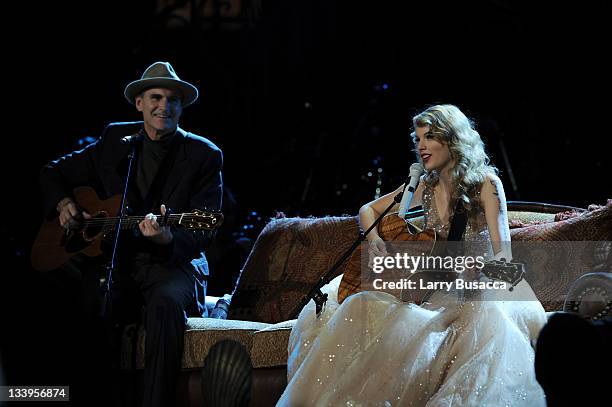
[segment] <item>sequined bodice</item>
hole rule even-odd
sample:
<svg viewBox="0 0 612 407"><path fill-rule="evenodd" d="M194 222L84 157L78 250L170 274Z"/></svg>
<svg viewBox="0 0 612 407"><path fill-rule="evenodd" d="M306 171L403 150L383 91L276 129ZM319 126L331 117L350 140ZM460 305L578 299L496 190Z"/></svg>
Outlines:
<svg viewBox="0 0 612 407"><path fill-rule="evenodd" d="M492 248L484 211L481 207L476 216L470 216L468 218L463 241L472 243L472 247L480 252L484 251L487 255L492 255ZM435 198L434 188L426 184L423 194L422 202L425 215L425 227L434 229L440 238L447 239L450 227L450 220L445 223L442 222L438 213Z"/></svg>

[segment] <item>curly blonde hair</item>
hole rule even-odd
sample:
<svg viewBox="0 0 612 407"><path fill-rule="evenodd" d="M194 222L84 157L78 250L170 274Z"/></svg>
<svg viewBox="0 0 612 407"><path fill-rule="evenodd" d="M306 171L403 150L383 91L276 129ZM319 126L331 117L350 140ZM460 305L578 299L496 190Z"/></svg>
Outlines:
<svg viewBox="0 0 612 407"><path fill-rule="evenodd" d="M498 169L490 164L490 160L485 150L484 144L479 134L474 128L474 124L460 109L453 105L447 104L432 106L412 118L414 128L429 126L432 137L443 144L448 145L451 158L455 162L455 166L450 170L451 180L454 190L450 205L458 199L462 199L468 216L474 216L480 208L479 192L486 177L491 174L497 175ZM428 186L435 186L439 180L439 175L436 170L427 172L424 180ZM418 160L422 162L419 153L415 150ZM414 140L417 134L413 131L411 135Z"/></svg>

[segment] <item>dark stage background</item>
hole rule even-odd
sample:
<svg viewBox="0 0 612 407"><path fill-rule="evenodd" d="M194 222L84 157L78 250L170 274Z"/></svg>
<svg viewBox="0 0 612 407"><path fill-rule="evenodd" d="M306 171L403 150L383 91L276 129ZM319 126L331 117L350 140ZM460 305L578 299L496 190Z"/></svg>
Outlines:
<svg viewBox="0 0 612 407"><path fill-rule="evenodd" d="M605 177L609 176L608 75L604 1L571 3L492 0L457 2L424 1L420 2L345 2L329 0L267 1L230 1L84 2L74 5L24 3L19 10L8 9L5 19L17 22L16 27L6 32L4 66L10 115L4 120L5 132L2 240L7 262L2 274L3 323L2 340L5 379L14 384L79 383L73 369L84 369L75 352L90 354L92 346L73 336L80 322L74 308L73 286L57 277L31 272L28 260L30 244L41 222L37 173L46 162L78 147L78 140L97 136L109 121L139 120L136 110L123 99L123 88L155 60L169 60L182 78L200 86L201 100L185 111L181 126L211 139L224 150L229 221L223 233L230 239L241 235L254 238L267 219L279 211L294 216L356 214L360 205L374 198L378 181L383 193L397 188L414 159L409 138L412 116L433 103L454 103L473 118L501 174L508 198L580 206L603 202L612 195ZM223 249L218 249L218 275L237 272L238 265L223 263ZM47 337L44 347L32 352L27 335ZM226 280L210 288L224 293Z"/></svg>

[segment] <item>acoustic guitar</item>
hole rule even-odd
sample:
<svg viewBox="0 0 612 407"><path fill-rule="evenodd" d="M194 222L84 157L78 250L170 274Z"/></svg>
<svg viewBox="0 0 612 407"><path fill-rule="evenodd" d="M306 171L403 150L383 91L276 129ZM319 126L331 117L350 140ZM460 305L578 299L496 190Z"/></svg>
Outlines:
<svg viewBox="0 0 612 407"><path fill-rule="evenodd" d="M395 281L415 281L414 288L405 289L380 290L391 293L403 301L419 304L428 298L434 290L430 288L420 288L428 286L430 282L451 282L460 277L462 273L445 270L420 268L415 271L409 271L385 270L386 274L375 273L370 264L366 265L368 258L368 252L362 254L362 250L367 250L367 245L361 244L353 253L347 262L338 291L338 303L342 303L348 296L362 291L375 289L374 281L380 277L401 276ZM389 214L382 219L378 227L378 234L387 244L389 250L399 246L400 250L410 256L435 255L437 236L435 230L431 229L421 230L395 214ZM510 292L524 277L525 271L524 264L501 261L486 261L478 272L492 280L508 283ZM388 256L394 256L393 249Z"/></svg>
<svg viewBox="0 0 612 407"><path fill-rule="evenodd" d="M32 267L39 271L50 271L63 265L73 256L80 253L93 257L103 254L102 244L114 235L119 219L115 214L120 213L121 196L117 195L105 200L100 200L92 187L79 187L74 190L74 195L77 205L87 212L92 215L91 219L85 219L69 228L60 227L59 217L43 223L34 242L31 254ZM219 227L223 221L223 215L218 212L195 210L188 213L171 214L167 216L157 215L157 221L166 225L179 227L192 231L211 231ZM124 216L121 220L121 230L136 229L145 216Z"/></svg>

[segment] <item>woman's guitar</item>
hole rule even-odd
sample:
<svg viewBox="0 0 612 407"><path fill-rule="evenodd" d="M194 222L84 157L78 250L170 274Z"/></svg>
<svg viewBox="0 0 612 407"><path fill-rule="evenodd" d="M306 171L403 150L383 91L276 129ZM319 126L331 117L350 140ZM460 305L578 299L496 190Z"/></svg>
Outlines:
<svg viewBox="0 0 612 407"><path fill-rule="evenodd" d="M58 268L68 261L71 257L79 253L94 257L103 253L101 245L106 238L112 237L118 223L119 218L112 215L118 213L121 201L121 196L117 195L101 202L94 190L89 187L79 187L74 190L75 201L79 206L92 215L92 219L86 219L75 226L67 229L60 226L59 217L43 223L33 245L31 256L32 266L39 271L48 271ZM158 215L158 222L194 231L203 230L211 231L220 226L223 221L223 214L216 212L210 212L195 210L189 213L171 214L166 217ZM126 216L121 219L121 230L138 228L138 224L143 220L145 216Z"/></svg>
<svg viewBox="0 0 612 407"><path fill-rule="evenodd" d="M378 235L391 247L395 246L399 247L410 256L433 255L436 244L437 235L434 229L421 230L401 218L396 214L389 214L383 218L378 227ZM392 273L382 274L374 273L371 267L367 266L368 253L361 253L366 246L362 244L353 253L347 262L338 290L338 303L342 303L350 295L366 290L373 290L374 279L388 277ZM419 268L416 272L403 271L402 277L416 282L416 288L404 290L382 290L395 295L402 301L421 303L432 293L432 289L421 289L419 280L426 282L441 281L451 281L459 277L460 273L445 271ZM511 290L523 278L525 271L523 264L500 261L487 261L479 272L490 279L509 283Z"/></svg>

